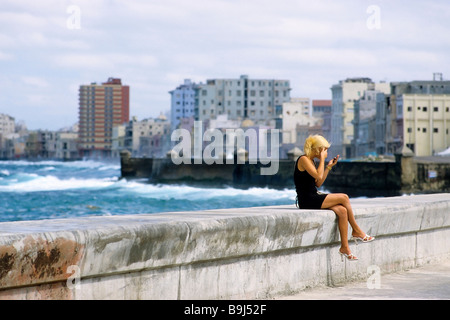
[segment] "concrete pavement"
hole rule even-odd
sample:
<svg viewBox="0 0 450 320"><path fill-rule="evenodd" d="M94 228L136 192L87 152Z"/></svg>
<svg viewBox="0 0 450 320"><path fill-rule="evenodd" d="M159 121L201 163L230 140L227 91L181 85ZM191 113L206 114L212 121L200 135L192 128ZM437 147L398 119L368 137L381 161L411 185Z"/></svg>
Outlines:
<svg viewBox="0 0 450 320"><path fill-rule="evenodd" d="M319 287L305 290L295 295L290 296L278 297L277 300L393 300L397 299L402 300L408 300L412 299L417 300L450 300L450 259L437 264L425 266L405 271L382 275L378 278L372 277L367 281L354 282L334 287Z"/></svg>

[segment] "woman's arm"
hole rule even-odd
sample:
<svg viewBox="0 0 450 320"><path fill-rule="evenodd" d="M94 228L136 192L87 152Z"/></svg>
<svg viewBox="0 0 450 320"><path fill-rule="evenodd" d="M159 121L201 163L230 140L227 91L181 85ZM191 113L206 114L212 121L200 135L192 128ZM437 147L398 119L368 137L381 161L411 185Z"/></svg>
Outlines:
<svg viewBox="0 0 450 320"><path fill-rule="evenodd" d="M326 153L324 158L321 153L319 166L316 168L312 160L307 157L301 157L299 162L298 165L298 169L302 171L305 170L315 179L316 186L318 186L318 187L322 184L325 179L324 178L324 172L329 170L324 170L324 163L326 155Z"/></svg>
<svg viewBox="0 0 450 320"><path fill-rule="evenodd" d="M329 170L325 168L325 160L327 156L327 149L323 149L320 153L319 158L320 156L320 160L319 165L317 169L318 173L318 179L316 179L316 185L318 188L323 184L327 177Z"/></svg>
<svg viewBox="0 0 450 320"><path fill-rule="evenodd" d="M303 169L307 171L315 180L316 186L319 187L323 184L327 177L331 167L333 167L337 162L338 156L334 159L330 160L326 168L325 165L325 160L327 156L327 151L326 149L321 152L320 157L320 162L318 167L316 168L313 163L309 158L305 157L301 157L298 166L299 170Z"/></svg>
<svg viewBox="0 0 450 320"><path fill-rule="evenodd" d="M316 186L319 188L323 184L327 177L330 170L328 166L325 169L324 166L324 162L320 161L322 162L319 164L319 168L321 166L322 168L322 172L321 179L316 180Z"/></svg>
<svg viewBox="0 0 450 320"><path fill-rule="evenodd" d="M337 163L339 156L338 154L336 157L329 161L329 162L324 170L324 172L322 176L322 180L318 181L316 179L316 186L319 187L323 184L327 177L329 172L330 172L332 167Z"/></svg>

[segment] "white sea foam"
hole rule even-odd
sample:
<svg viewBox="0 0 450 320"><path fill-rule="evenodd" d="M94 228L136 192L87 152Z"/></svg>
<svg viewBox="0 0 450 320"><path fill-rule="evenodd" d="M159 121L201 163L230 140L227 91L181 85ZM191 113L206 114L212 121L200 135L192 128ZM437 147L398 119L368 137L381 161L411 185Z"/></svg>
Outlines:
<svg viewBox="0 0 450 320"><path fill-rule="evenodd" d="M121 186L129 192L144 197L169 200L172 199L184 199L193 201L217 198L246 198L250 200L253 199L295 199L295 195L292 190L288 189L280 190L265 188L238 189L229 187L225 188L204 188L181 185L161 185L147 184L131 181Z"/></svg>
<svg viewBox="0 0 450 320"><path fill-rule="evenodd" d="M60 179L57 177L49 175L45 176L39 176L35 174L21 174L19 179L13 179L9 180L9 184L0 186L0 192L27 192L50 191L77 189L90 189L94 188L99 189L109 187L115 184L118 178L92 179L79 179L75 178L65 179Z"/></svg>
<svg viewBox="0 0 450 320"><path fill-rule="evenodd" d="M80 168L90 168L94 169L97 168L101 170L107 170L109 169L120 170L120 164L109 163L91 160L81 161L70 161L66 162L49 160L47 161L29 161L23 160L17 161L13 161L1 161L0 165L11 166L16 166L21 167L30 166L34 167L39 166L46 167L44 166L56 168L55 167Z"/></svg>

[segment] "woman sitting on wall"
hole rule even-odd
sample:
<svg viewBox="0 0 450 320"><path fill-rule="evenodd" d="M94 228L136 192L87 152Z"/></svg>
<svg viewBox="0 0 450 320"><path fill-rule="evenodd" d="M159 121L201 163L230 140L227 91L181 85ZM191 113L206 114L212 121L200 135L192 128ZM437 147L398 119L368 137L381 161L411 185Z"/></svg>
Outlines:
<svg viewBox="0 0 450 320"><path fill-rule="evenodd" d="M352 230L352 236L351 240L366 242L374 241L374 237L369 236L363 232L356 222L351 204L348 195L343 193L329 194L318 193L317 189L323 184L332 168L338 161L339 155L334 158L325 166L325 160L328 156L327 151L330 146L329 142L323 137L319 135L314 135L307 138L304 145L304 154L297 159L294 172L294 178L299 206L300 209L330 209L335 212L338 218L338 224L341 240L341 246L339 250L339 254L351 261L359 259L351 253L348 242L348 223L350 223ZM319 158L319 164L316 168L314 158Z"/></svg>

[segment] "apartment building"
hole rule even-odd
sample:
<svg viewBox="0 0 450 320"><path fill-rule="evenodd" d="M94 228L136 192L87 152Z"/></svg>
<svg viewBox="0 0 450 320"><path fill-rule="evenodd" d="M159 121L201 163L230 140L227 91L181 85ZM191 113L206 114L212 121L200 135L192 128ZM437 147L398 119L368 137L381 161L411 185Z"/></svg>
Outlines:
<svg viewBox="0 0 450 320"><path fill-rule="evenodd" d="M390 87L389 83L382 82L378 83L374 83L370 78L347 78L349 79L339 81L339 83L332 86L331 89L332 93L331 122L331 130L330 139L332 144L330 150L331 154L338 154L344 158L351 158L354 152L353 151L352 142L354 138L354 129L353 125L354 115L354 102L362 97L366 89L377 90L386 94L390 94Z"/></svg>
<svg viewBox="0 0 450 320"><path fill-rule="evenodd" d="M353 121L354 131L351 156L356 157L364 156L371 153L375 153L384 154L386 149L384 141L385 141L386 129L385 113L384 111L386 107L386 93L371 89L365 90L362 97L354 102L354 117Z"/></svg>
<svg viewBox="0 0 450 320"><path fill-rule="evenodd" d="M11 134L15 132L15 119L9 115L0 113L0 136L6 137L9 134Z"/></svg>
<svg viewBox="0 0 450 320"><path fill-rule="evenodd" d="M129 121L129 98L130 90L129 86L122 85L121 79L115 78L110 78L100 85L96 83L92 83L89 85L81 85L79 91L79 144L80 154L85 157L111 157L113 127Z"/></svg>
<svg viewBox="0 0 450 320"><path fill-rule="evenodd" d="M450 137L449 133L450 125L450 95L430 94L404 94L397 98L397 104L399 108L403 110L403 126L404 144L412 150L416 156L430 156L442 151L450 147Z"/></svg>
<svg viewBox="0 0 450 320"><path fill-rule="evenodd" d="M12 143L11 138L15 132L15 119L9 115L0 113L0 159L6 159L11 157L14 153L14 147Z"/></svg>
<svg viewBox="0 0 450 320"><path fill-rule="evenodd" d="M54 153L54 158L60 160L75 160L80 159L78 149L78 132L60 132L55 132L54 139L55 148Z"/></svg>
<svg viewBox="0 0 450 320"><path fill-rule="evenodd" d="M332 106L332 100L312 100L312 115L316 117L323 117L323 115L329 113L331 114Z"/></svg>
<svg viewBox="0 0 450 320"><path fill-rule="evenodd" d="M220 115L226 114L230 120L239 120L250 119L256 124L264 125L267 121L276 117L282 114L282 103L290 101L290 82L286 80L262 79L250 79L247 75L243 75L238 79L213 79L207 80L205 84L199 83L196 88L195 119L200 120L213 119Z"/></svg>
<svg viewBox="0 0 450 320"><path fill-rule="evenodd" d="M391 107L394 111L391 117L391 123L393 135L401 138L402 145L409 147L417 156L428 156L433 155L450 147L450 81L443 80L442 74L436 73L432 81L423 81L397 82L392 84L392 94L390 98L390 102Z"/></svg>
<svg viewBox="0 0 450 320"><path fill-rule="evenodd" d="M172 131L179 127L181 122L181 119L195 117L195 106L196 84L189 79L185 79L183 84L179 86L175 89L169 92L171 96L171 129Z"/></svg>
<svg viewBox="0 0 450 320"><path fill-rule="evenodd" d="M171 133L170 128L170 124L166 117L162 114L156 118L150 118L139 121L134 117L127 123L123 125L115 126L113 140L114 143L113 154L115 156L119 155L121 150L126 149L131 152L132 156L165 157L167 152L170 148L170 137Z"/></svg>
<svg viewBox="0 0 450 320"><path fill-rule="evenodd" d="M321 126L323 122L320 117L315 117L311 116L311 110L309 106L309 98L292 98L289 102L283 102L282 129L282 140L283 144L295 144L295 145L303 148L304 141L309 134L309 129L314 130L313 128L317 126ZM299 138L303 140L298 140L298 131L300 127L304 134ZM306 135L305 139L302 138Z"/></svg>

